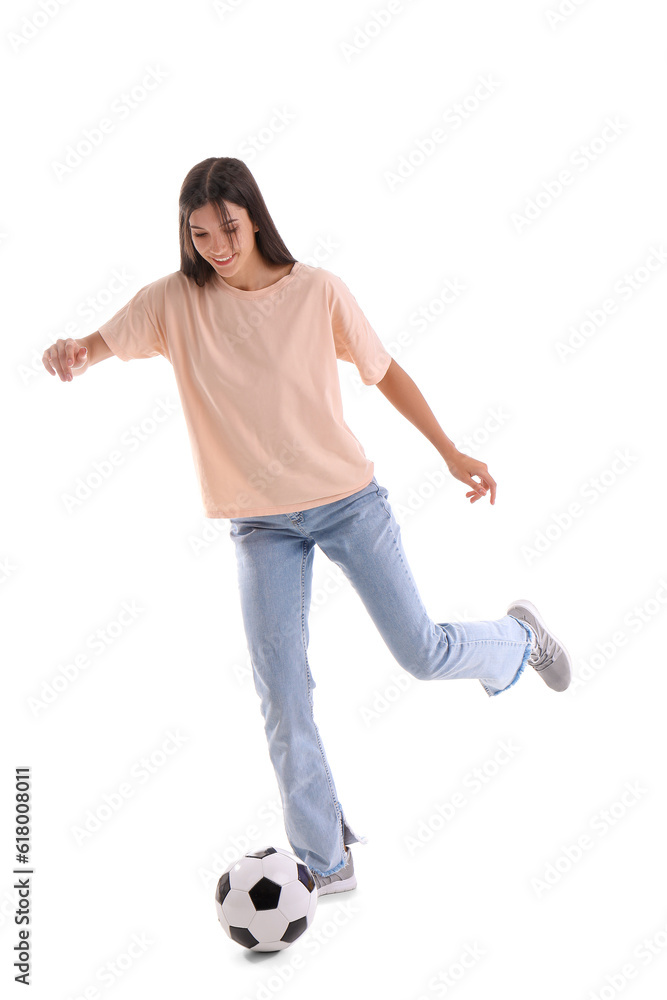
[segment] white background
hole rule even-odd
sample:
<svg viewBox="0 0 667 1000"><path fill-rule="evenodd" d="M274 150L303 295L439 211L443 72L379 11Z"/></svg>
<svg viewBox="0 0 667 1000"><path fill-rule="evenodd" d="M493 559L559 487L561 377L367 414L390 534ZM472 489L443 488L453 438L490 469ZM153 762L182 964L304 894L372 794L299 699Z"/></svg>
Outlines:
<svg viewBox="0 0 667 1000"><path fill-rule="evenodd" d="M2 551L3 763L0 911L3 980L14 978L13 768L32 767L32 997L388 997L656 998L667 979L664 739L666 560L664 523L665 63L659 4L594 0L559 2L270 3L52 2L47 17L38 3L7 3L3 9L2 301L4 310ZM287 951L253 957L224 936L212 901L217 877L246 837L250 848L287 844L245 644L228 520L205 520L172 369L166 360L106 361L68 384L45 373L41 353L73 323L78 337L92 333L148 282L179 268L176 202L187 170L208 156L240 156L250 167L289 251L307 262L324 244L334 247L317 263L342 276L386 346L419 386L447 435L490 466L499 497L470 504L432 445L373 387L358 387L353 366L339 363L346 417L389 493L413 572L434 621L499 618L515 597L531 599L572 654L575 676L568 692L556 694L531 670L506 694L490 700L478 682L420 684L395 663L354 591L317 549L309 656L316 683L316 717L346 815L369 843L354 847L358 889L321 899L312 928ZM56 165L106 116L114 129L59 178ZM65 500L116 449L124 462L70 510ZM125 783L133 793L106 817L103 803ZM459 792L466 801L446 823L436 813ZM161 81L121 105L152 69ZM76 834L97 810L105 819L81 841ZM440 299L450 281L466 288L450 305ZM516 748L507 763L493 763L502 741ZM182 734L179 749L160 754L171 732ZM130 624L118 624L124 603L139 609ZM482 78L494 81L491 95L474 97ZM420 308L431 317L423 330L410 320ZM136 774L147 757L154 771L144 783ZM150 943L128 959L134 935ZM560 356L577 327L578 346ZM110 294L115 272L128 283Z"/></svg>

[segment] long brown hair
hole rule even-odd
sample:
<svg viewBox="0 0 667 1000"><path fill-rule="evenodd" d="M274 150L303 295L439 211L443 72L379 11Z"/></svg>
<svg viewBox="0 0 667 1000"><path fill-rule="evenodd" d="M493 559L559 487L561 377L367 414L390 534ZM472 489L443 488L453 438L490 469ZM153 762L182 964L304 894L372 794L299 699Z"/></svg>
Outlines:
<svg viewBox="0 0 667 1000"><path fill-rule="evenodd" d="M191 212L209 203L217 207L218 213L234 246L236 237L224 202L229 201L245 208L252 223L260 226L255 236L258 251L267 263L280 265L295 262L275 227L255 178L242 160L231 157L211 157L195 165L187 174L182 184L179 199L179 234L181 265L180 269L187 277L194 278L198 286L203 286L217 274L212 265L197 252L193 243L189 223Z"/></svg>

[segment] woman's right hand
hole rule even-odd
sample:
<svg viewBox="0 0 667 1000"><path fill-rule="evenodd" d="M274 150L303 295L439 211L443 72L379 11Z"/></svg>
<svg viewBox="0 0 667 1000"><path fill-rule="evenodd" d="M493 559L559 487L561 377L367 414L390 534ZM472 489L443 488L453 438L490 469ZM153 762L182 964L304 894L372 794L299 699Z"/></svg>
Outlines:
<svg viewBox="0 0 667 1000"><path fill-rule="evenodd" d="M50 374L58 375L62 381L70 381L76 376L83 374L87 369L89 362L89 352L86 346L80 344L72 338L58 340L45 350L41 360Z"/></svg>

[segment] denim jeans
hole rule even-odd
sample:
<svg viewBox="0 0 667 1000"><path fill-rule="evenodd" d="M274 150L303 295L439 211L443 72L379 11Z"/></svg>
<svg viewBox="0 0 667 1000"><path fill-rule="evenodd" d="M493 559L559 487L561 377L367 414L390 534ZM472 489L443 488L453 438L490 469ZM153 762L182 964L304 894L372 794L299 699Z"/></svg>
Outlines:
<svg viewBox="0 0 667 1000"><path fill-rule="evenodd" d="M419 680L477 678L490 698L507 690L520 678L532 648L533 632L525 623L508 615L496 620L435 623L425 609L403 549L401 531L388 500L388 491L373 478L369 484L348 497L302 511L263 516L231 518L230 536L235 544L241 607L256 692L259 696L269 753L281 795L285 828L291 848L315 873L328 875L345 864L345 844L366 843L368 838L354 834L343 812L313 713L313 679L308 659L309 630L308 623L315 544L341 569L358 594L397 663Z"/></svg>

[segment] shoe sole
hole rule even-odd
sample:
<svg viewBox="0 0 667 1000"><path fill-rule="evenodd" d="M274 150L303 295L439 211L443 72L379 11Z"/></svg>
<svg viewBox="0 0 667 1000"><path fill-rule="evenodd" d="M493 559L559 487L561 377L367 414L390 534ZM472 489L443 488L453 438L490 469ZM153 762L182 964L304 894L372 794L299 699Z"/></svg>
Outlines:
<svg viewBox="0 0 667 1000"><path fill-rule="evenodd" d="M352 875L350 878L327 884L320 889L318 889L318 897L323 895L346 891L356 888L357 884L356 876Z"/></svg>
<svg viewBox="0 0 667 1000"><path fill-rule="evenodd" d="M506 613L511 615L513 609L519 610L523 608L530 613L541 627L548 633L561 649L565 656L570 673L570 678L565 688L555 687L549 683L546 677L542 678L552 690L561 691L566 690L570 683L572 671L572 663L570 654L564 644L546 624L543 620L536 607L528 600L521 599L511 603ZM549 667L537 668L533 667L536 673L542 673Z"/></svg>

